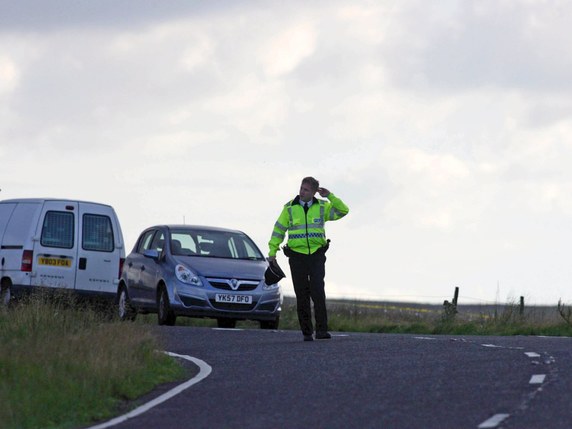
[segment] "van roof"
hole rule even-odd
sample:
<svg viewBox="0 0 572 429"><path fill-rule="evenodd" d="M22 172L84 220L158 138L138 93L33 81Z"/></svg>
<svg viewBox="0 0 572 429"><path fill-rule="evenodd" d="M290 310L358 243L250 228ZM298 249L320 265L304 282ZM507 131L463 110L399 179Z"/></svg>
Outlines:
<svg viewBox="0 0 572 429"><path fill-rule="evenodd" d="M53 198L19 198L17 199L13 199L1 200L0 203L41 203L51 201L55 201L75 203L83 203L94 204L111 207L109 204L105 204L91 201L77 200L73 199Z"/></svg>

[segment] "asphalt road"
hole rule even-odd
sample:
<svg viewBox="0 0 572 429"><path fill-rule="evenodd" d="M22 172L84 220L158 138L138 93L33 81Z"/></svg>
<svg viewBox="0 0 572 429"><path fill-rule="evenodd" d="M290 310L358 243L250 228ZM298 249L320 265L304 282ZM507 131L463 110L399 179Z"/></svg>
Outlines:
<svg viewBox="0 0 572 429"><path fill-rule="evenodd" d="M157 327L168 351L201 359L213 368L209 376L166 402L113 428L349 428L452 428L456 429L481 427L559 429L572 427L572 405L569 397L572 391L572 338L437 336L335 333L332 340L304 342L300 333L292 331L228 330L181 327Z"/></svg>

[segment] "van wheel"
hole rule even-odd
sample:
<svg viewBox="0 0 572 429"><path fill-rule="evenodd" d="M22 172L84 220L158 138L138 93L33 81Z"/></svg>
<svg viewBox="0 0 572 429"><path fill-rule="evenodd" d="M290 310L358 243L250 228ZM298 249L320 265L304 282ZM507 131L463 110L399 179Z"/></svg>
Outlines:
<svg viewBox="0 0 572 429"><path fill-rule="evenodd" d="M260 328L263 329L275 330L278 329L279 323L279 317L278 317L274 320L261 320L260 323Z"/></svg>
<svg viewBox="0 0 572 429"><path fill-rule="evenodd" d="M237 321L236 319L224 318L218 318L217 321L217 326L220 328L227 328L234 329L236 326Z"/></svg>
<svg viewBox="0 0 572 429"><path fill-rule="evenodd" d="M158 299L158 325L164 325L171 326L175 325L176 320L176 316L172 310L170 306L169 299L166 289L162 287Z"/></svg>
<svg viewBox="0 0 572 429"><path fill-rule="evenodd" d="M121 287L119 291L117 304L118 308L118 315L121 321L134 321L136 318L137 312L135 308L131 305L129 297L127 291L125 287Z"/></svg>

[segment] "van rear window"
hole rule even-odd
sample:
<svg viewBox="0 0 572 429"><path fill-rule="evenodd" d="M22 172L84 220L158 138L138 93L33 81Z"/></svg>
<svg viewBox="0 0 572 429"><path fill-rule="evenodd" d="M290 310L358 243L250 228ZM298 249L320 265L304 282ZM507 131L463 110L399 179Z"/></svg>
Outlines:
<svg viewBox="0 0 572 429"><path fill-rule="evenodd" d="M84 250L95 251L112 252L114 249L114 239L111 219L107 216L91 214L83 214L83 234L82 247Z"/></svg>
<svg viewBox="0 0 572 429"><path fill-rule="evenodd" d="M47 211L44 220L41 236L41 245L45 247L50 247L72 249L74 244L74 213L55 211Z"/></svg>

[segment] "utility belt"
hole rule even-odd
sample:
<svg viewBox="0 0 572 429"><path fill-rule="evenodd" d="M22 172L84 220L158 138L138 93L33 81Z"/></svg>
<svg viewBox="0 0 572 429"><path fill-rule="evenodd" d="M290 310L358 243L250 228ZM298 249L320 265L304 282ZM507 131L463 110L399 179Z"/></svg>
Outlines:
<svg viewBox="0 0 572 429"><path fill-rule="evenodd" d="M288 247L288 245L283 246L282 249L284 253L284 255L288 257L289 258L295 256L310 256L318 254L325 254L329 248L330 244L330 239L326 239L326 244L321 247L318 249L313 253L309 255L297 252Z"/></svg>

